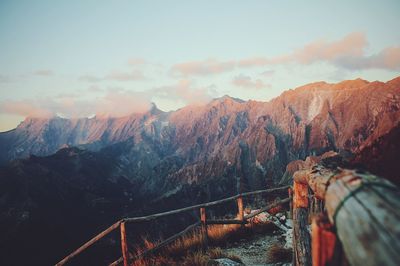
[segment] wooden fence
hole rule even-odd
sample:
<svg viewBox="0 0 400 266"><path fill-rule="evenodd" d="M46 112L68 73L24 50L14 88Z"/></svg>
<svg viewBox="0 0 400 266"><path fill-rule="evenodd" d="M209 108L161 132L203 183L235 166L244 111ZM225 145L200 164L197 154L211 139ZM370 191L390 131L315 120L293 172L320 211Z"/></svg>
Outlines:
<svg viewBox="0 0 400 266"><path fill-rule="evenodd" d="M294 174L293 221L293 233L294 265L361 265L365 266L374 265L399 265L400 259L400 192L398 188L388 181L368 173L358 172L354 170L338 169L333 170L317 165L311 169L298 171ZM312 213L311 236L309 232L309 213Z"/></svg>
<svg viewBox="0 0 400 266"><path fill-rule="evenodd" d="M290 197L281 200L268 205L248 215L244 215L243 201L243 197L253 196L264 193L270 193L290 189L289 185L282 187L243 193L230 197L215 201L205 203L183 208L156 214L146 216L121 219L97 235L56 264L56 266L66 265L65 264L104 237L119 227L121 236L121 252L122 256L117 260L109 265L118 265L122 263L126 266L128 266L131 261L141 258L157 251L199 226L201 226L201 231L204 247L206 247L208 240L207 226L214 224L244 224L248 223L248 220L263 212L265 212L275 207L291 201ZM163 241L156 246L144 252L138 256L133 256L128 249L128 241L126 235L126 231L125 224L138 222L149 221L162 217L173 215L193 210L199 210L200 217L200 221L187 227L187 228ZM238 212L238 219L228 220L215 220L207 219L205 208L237 200Z"/></svg>

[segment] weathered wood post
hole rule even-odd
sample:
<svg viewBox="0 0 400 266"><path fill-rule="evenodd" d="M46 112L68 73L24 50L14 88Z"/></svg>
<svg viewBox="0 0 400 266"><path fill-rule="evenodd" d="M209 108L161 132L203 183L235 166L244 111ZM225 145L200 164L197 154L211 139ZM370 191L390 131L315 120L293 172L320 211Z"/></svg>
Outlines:
<svg viewBox="0 0 400 266"><path fill-rule="evenodd" d="M123 258L124 266L128 266L129 264L129 258L128 247L126 237L125 222L122 222L120 225L121 240L121 244L122 254Z"/></svg>
<svg viewBox="0 0 400 266"><path fill-rule="evenodd" d="M313 266L339 265L341 265L342 251L338 240L334 231L334 227L329 221L326 215L322 214L313 217L312 226L312 258Z"/></svg>
<svg viewBox="0 0 400 266"><path fill-rule="evenodd" d="M294 175L294 180L302 183L306 182L314 192L315 196L320 199L324 199L325 209L330 222L335 228L336 236L340 241L345 257L350 265L374 266L379 265L397 265L400 260L400 224L398 220L400 216L400 189L388 181L368 173L338 168L334 170L320 166L315 166L310 170L299 170Z"/></svg>
<svg viewBox="0 0 400 266"><path fill-rule="evenodd" d="M208 237L207 226L206 215L206 211L204 207L203 207L201 208L200 209L201 224L201 228L202 242L203 250L206 250L208 245Z"/></svg>
<svg viewBox="0 0 400 266"><path fill-rule="evenodd" d="M241 195L240 196L237 200L238 210L238 212L239 220L243 222L244 220L244 216L243 199ZM242 227L244 227L244 224L242 224Z"/></svg>
<svg viewBox="0 0 400 266"><path fill-rule="evenodd" d="M289 217L287 218L292 219L293 217L293 192L291 187L289 187L288 190L289 200L290 198L289 207L290 207L289 212Z"/></svg>
<svg viewBox="0 0 400 266"><path fill-rule="evenodd" d="M311 253L311 242L310 235L307 228L308 226L308 185L295 181L294 182L293 212L293 241L295 265L298 266L312 266Z"/></svg>

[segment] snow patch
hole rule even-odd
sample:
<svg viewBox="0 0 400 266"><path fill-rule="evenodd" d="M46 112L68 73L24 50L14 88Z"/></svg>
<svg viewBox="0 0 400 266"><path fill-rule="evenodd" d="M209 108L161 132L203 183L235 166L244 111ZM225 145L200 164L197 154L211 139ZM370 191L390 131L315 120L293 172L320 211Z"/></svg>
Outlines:
<svg viewBox="0 0 400 266"><path fill-rule="evenodd" d="M313 98L309 106L308 111L308 115L307 117L308 121L312 121L320 112L323 106L323 100L321 96L321 95L313 93Z"/></svg>

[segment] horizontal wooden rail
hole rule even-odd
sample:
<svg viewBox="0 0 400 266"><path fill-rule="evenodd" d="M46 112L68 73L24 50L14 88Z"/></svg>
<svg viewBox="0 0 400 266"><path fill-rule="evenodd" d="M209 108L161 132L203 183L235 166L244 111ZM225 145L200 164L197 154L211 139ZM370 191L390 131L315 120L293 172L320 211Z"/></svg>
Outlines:
<svg viewBox="0 0 400 266"><path fill-rule="evenodd" d="M118 221L108 228L99 234L94 237L62 260L55 265L57 266L61 266L76 256L89 247L112 231L117 228L123 223L127 223L149 221L153 220L158 218L194 210L217 205L244 197L265 193L269 193L288 189L291 186L283 186L283 187L261 190L253 191L240 194L219 200L214 201L191 206L170 211L145 216L128 218L124 218ZM246 219L253 217L262 212L264 212L271 208L288 201L288 199L285 199L284 202L278 202L264 208L256 214L252 213L250 217L244 216L243 221L239 220L232 221L228 220L225 221L226 224L230 224L235 223L242 224L246 223ZM221 221L217 220L209 220L208 223L218 223L222 224L222 219ZM121 263L121 258L113 263ZM169 238L167 240L174 241ZM184 233L188 228L183 231ZM170 238L177 236L175 235Z"/></svg>
<svg viewBox="0 0 400 266"><path fill-rule="evenodd" d="M62 260L56 264L56 266L60 266L63 265L70 260L95 243L96 242L104 237L120 226L121 222L122 221L118 221L108 228L102 232L91 239L69 255Z"/></svg>
<svg viewBox="0 0 400 266"><path fill-rule="evenodd" d="M306 201L308 186L313 192L315 197L325 201L327 218L334 227L347 259L351 265L397 265L400 260L400 189L388 181L371 174L359 172L354 170L342 169L331 170L320 166L316 166L309 170L303 170L295 172L294 177L295 190L294 205L301 200L296 201L296 192L298 196L303 194ZM307 204L303 204L302 208L307 209ZM294 239L299 242L305 239ZM306 230L304 224L301 230ZM294 222L296 229L296 216Z"/></svg>
<svg viewBox="0 0 400 266"><path fill-rule="evenodd" d="M283 190L285 190L289 188L289 186L283 186L285 187L280 187L271 189L261 190L239 194L234 196L223 199L201 204L191 206L170 211L155 214L146 216L129 218L124 218L123 221L128 222L137 222L148 221L156 219L162 217L175 214L202 208L209 207L217 205L234 200L235 200L242 196L248 196L257 194L268 193Z"/></svg>
<svg viewBox="0 0 400 266"><path fill-rule="evenodd" d="M136 260L137 260L157 251L166 246L180 237L184 236L184 235L192 230L193 230L200 225L200 221L189 226L182 231L168 238L149 250L147 250L140 254L134 257L131 253L130 255L131 259ZM118 260L110 264L110 266L114 266L118 265L123 262L123 257L120 257Z"/></svg>
<svg viewBox="0 0 400 266"><path fill-rule="evenodd" d="M241 220L228 220L222 219L220 220L206 220L206 224L208 225L219 224L246 224L249 222L244 220L243 221Z"/></svg>
<svg viewBox="0 0 400 266"><path fill-rule="evenodd" d="M275 202L252 213L244 216L244 219L249 219L254 217L273 208L281 205L290 201L290 198L285 198L285 199Z"/></svg>

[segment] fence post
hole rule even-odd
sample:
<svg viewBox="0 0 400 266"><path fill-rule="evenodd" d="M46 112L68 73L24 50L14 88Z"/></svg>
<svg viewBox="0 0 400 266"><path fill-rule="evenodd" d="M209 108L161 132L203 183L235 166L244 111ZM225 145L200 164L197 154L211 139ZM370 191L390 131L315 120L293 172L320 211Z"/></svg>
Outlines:
<svg viewBox="0 0 400 266"><path fill-rule="evenodd" d="M203 246L203 250L206 250L208 245L208 237L207 226L206 215L206 211L204 207L202 208L200 208L201 226L201 231Z"/></svg>
<svg viewBox="0 0 400 266"><path fill-rule="evenodd" d="M295 181L294 184L293 211L293 245L295 264L293 265L300 266L312 266L311 253L311 240L310 235L307 228L308 224L308 185Z"/></svg>
<svg viewBox="0 0 400 266"><path fill-rule="evenodd" d="M337 238L334 232L333 226L329 221L326 215L322 214L313 217L311 229L312 235L312 256L313 266L338 265L343 265L342 260L343 262L342 249L340 243Z"/></svg>
<svg viewBox="0 0 400 266"><path fill-rule="evenodd" d="M242 196L240 194L240 196L237 200L238 210L239 220L243 222L244 220L244 215L243 200ZM244 225L245 224L242 224L242 228Z"/></svg>
<svg viewBox="0 0 400 266"><path fill-rule="evenodd" d="M122 222L120 225L121 240L121 244L122 254L123 258L124 266L129 266L129 258L128 247L126 237L125 222Z"/></svg>
<svg viewBox="0 0 400 266"><path fill-rule="evenodd" d="M290 198L289 205L290 209L289 210L289 215L288 215L289 217L287 218L292 219L293 217L293 192L291 187L289 187L288 190L289 200Z"/></svg>

